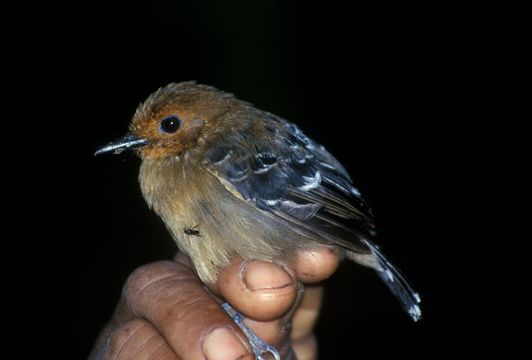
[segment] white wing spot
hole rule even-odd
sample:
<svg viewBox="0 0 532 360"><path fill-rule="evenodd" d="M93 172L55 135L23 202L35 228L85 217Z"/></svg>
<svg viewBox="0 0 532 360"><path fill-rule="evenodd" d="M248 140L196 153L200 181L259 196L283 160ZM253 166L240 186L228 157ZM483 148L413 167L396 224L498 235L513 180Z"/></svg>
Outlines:
<svg viewBox="0 0 532 360"><path fill-rule="evenodd" d="M349 192L349 189L344 186L343 186L339 184L327 177L324 177L324 180L329 183L335 186L345 192Z"/></svg>
<svg viewBox="0 0 532 360"><path fill-rule="evenodd" d="M409 315L413 318L414 321L418 321L421 317L421 311L418 305L414 305L410 307L408 311Z"/></svg>
<svg viewBox="0 0 532 360"><path fill-rule="evenodd" d="M305 185L299 187L298 189L304 191L308 191L312 189L316 188L320 185L321 181L321 175L320 171L316 171L314 177L309 177L303 176L303 178L306 183Z"/></svg>
<svg viewBox="0 0 532 360"><path fill-rule="evenodd" d="M229 152L224 158L214 163L214 165L220 165L226 162L231 156L231 155Z"/></svg>
<svg viewBox="0 0 532 360"><path fill-rule="evenodd" d="M386 269L385 272L386 275L391 282L394 282L395 279L394 278L392 272L388 269Z"/></svg>
<svg viewBox="0 0 532 360"><path fill-rule="evenodd" d="M359 190L357 188L353 187L352 186L351 191L355 196L361 196L361 194Z"/></svg>
<svg viewBox="0 0 532 360"><path fill-rule="evenodd" d="M335 170L335 168L331 165L325 162L320 162L320 166L321 165L326 168L333 170Z"/></svg>
<svg viewBox="0 0 532 360"><path fill-rule="evenodd" d="M240 182L244 180L248 177L248 174L246 173L244 173L241 177L237 178L230 178L230 180L236 182Z"/></svg>
<svg viewBox="0 0 532 360"><path fill-rule="evenodd" d="M270 170L275 164L276 163L268 165L267 165L254 171L253 170L254 174L261 174L266 172Z"/></svg>
<svg viewBox="0 0 532 360"><path fill-rule="evenodd" d="M418 303L422 302L421 301L421 299L418 293L414 293L413 295L417 302Z"/></svg>

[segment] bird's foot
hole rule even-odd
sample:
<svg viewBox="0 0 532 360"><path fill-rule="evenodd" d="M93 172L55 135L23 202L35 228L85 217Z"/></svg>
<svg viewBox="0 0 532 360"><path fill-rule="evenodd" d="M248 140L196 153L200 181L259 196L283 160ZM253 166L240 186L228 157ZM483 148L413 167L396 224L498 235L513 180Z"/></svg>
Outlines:
<svg viewBox="0 0 532 360"><path fill-rule="evenodd" d="M264 360L263 355L269 352L272 354L275 360L280 360L280 356L277 350L272 346L266 343L253 332L249 327L244 324L244 317L230 306L227 302L222 305L223 308L240 328L248 339L252 347L256 360Z"/></svg>

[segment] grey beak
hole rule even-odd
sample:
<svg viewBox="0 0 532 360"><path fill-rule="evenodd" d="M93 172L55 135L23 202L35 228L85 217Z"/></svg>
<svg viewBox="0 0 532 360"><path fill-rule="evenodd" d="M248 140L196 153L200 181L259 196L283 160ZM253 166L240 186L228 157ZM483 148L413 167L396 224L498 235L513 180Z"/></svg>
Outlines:
<svg viewBox="0 0 532 360"><path fill-rule="evenodd" d="M125 150L134 149L147 145L148 141L145 139L139 139L134 135L128 132L127 134L120 138L98 149L94 154L94 156L105 153L112 152L115 154L118 154Z"/></svg>

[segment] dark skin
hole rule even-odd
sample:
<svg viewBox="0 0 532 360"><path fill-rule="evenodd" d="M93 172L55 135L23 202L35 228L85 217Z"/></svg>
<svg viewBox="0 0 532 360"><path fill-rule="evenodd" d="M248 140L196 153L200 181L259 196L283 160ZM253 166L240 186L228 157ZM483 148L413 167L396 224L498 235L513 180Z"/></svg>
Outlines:
<svg viewBox="0 0 532 360"><path fill-rule="evenodd" d="M211 360L254 359L251 349L245 337L238 327L219 305L226 300L235 309L247 317L246 322L257 335L278 349L283 359L292 359L294 352L299 360L317 359L317 346L313 331L321 303L322 287L319 283L332 275L339 265L339 258L334 250L325 247L299 252L294 266L289 268L276 264L259 261L248 261L238 258L222 271L214 287L206 289L194 272L187 257L179 253L172 261L162 261L142 266L132 273L124 286L122 297L112 318L102 331L89 358L93 360L107 359L120 360L138 359L183 360Z"/></svg>

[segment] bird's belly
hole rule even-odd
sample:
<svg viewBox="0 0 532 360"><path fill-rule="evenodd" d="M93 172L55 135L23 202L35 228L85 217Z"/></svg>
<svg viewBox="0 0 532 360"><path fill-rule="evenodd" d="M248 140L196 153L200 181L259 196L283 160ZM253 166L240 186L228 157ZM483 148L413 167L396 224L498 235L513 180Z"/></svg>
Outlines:
<svg viewBox="0 0 532 360"><path fill-rule="evenodd" d="M180 250L186 253L192 260L201 279L205 282L212 283L216 281L216 275L219 270L228 265L231 259L238 256L243 258L270 261L290 261L295 250L307 246L309 242L283 223L276 219L274 215L258 209L255 205L236 196L229 191L212 175L200 168L193 169L189 167L181 171L173 171L173 176L169 178L166 172L148 185L141 177L141 186L144 196L156 213L160 215L176 242Z"/></svg>
<svg viewBox="0 0 532 360"><path fill-rule="evenodd" d="M215 281L214 276L220 268L227 266L232 258L237 257L267 261L280 260L289 261L294 249L298 248L304 241L296 239L297 234L282 224L272 216L238 199L217 195L217 199L198 198L180 218L178 225L171 226L171 231L179 247L191 257L202 279L209 281ZM199 233L192 235L187 229L193 228Z"/></svg>

